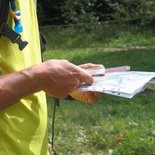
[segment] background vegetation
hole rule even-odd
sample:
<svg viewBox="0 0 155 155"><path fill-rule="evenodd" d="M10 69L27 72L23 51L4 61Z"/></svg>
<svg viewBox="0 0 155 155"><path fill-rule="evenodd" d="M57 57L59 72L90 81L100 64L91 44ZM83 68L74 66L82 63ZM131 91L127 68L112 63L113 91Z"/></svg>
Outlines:
<svg viewBox="0 0 155 155"><path fill-rule="evenodd" d="M154 50L155 36L154 26L155 12L155 1L151 0L146 1L142 0L84 0L86 1L78 0L77 1L65 0L54 1L48 0L38 2L38 10L40 29L44 34L48 40L47 50L44 54L44 61L52 58L59 59L66 59L78 65L79 64L90 62L103 64L107 68L116 66L129 65L131 66L131 70L150 71L155 71L155 54ZM137 95L132 99L127 99L105 94L100 98L96 104L88 104L73 100L60 100L61 106L56 108L55 135L55 148L58 155L155 155L155 97L155 91L149 90L145 90L145 91ZM47 97L49 114L49 142L51 142L52 136L53 102L54 103L52 98ZM49 147L52 155L53 153L50 144Z"/></svg>
<svg viewBox="0 0 155 155"><path fill-rule="evenodd" d="M56 110L55 133L55 148L58 154L59 155L154 155L155 151L154 147L155 141L155 117L154 113L155 107L155 92L150 90L145 90L145 91L137 95L132 99L126 99L104 94L98 101L96 104L88 104L73 100L60 100L61 106ZM150 29L140 29L127 25L128 27L124 26L120 29L120 25L116 24L108 25L97 25L90 31L85 31L85 25L80 27L75 26L69 27L51 27L41 28L48 39L48 46L47 50L44 54L44 59L47 60L52 58L59 59L66 59L78 65L79 64L90 62L103 64L106 68L111 67L125 65L130 65L132 70L151 71L155 71L154 62L155 62L154 41L154 31ZM52 133L53 103L52 98L48 98L49 122L49 141L51 141ZM52 154L51 145L50 147L51 153Z"/></svg>
<svg viewBox="0 0 155 155"><path fill-rule="evenodd" d="M155 1L153 0L146 0L148 1L142 0L89 0L78 0L74 1L70 0L38 0L38 13L39 21L40 25L54 25L67 24L90 23L108 21L112 21L116 20L120 22L125 21L130 21L131 24L136 24L147 25L152 26L155 22Z"/></svg>

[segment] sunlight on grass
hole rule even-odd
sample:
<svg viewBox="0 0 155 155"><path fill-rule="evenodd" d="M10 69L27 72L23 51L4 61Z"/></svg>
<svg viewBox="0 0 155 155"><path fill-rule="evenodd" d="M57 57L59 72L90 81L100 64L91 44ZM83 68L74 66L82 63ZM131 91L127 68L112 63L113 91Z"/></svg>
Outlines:
<svg viewBox="0 0 155 155"><path fill-rule="evenodd" d="M155 103L155 91L146 90L145 91L137 95L132 99L119 98L119 97L103 94L103 95L96 104L88 104L73 100L61 100L61 106L56 108L55 135L55 148L59 155L151 155L155 154ZM101 46L96 42L94 42L93 47L89 46L82 48L67 47L62 45L60 48L51 48L51 45L45 53L44 60L53 59L66 59L78 65L89 62L101 64L108 68L109 67L127 65L131 66L131 70L148 71L155 71L155 52L153 48L143 49L135 49L117 50L105 49L106 46L111 48L116 47L127 47L131 45L154 45L154 39L152 35L152 41L147 39L148 36L142 37L140 33L135 36L131 33L125 33L119 34L115 33L121 37L119 37L112 39L105 46ZM51 140L51 128L53 108L53 102L51 98L48 98L49 124L49 140ZM72 40L72 43L78 43L78 40ZM63 44L62 39L59 44ZM71 33L73 36L77 36L75 34ZM69 40L67 41L65 43L69 44ZM79 35L79 39L81 39Z"/></svg>
<svg viewBox="0 0 155 155"><path fill-rule="evenodd" d="M104 95L98 102L97 104L87 104L76 101L65 100L61 100L61 104L60 108L57 108L56 119L56 130L55 144L57 151L63 154L80 154L88 152L92 154L107 153L110 149L120 154L135 154L152 153L155 151L154 147L155 139L155 122L154 124L155 117L154 112L155 104L149 100L149 94L147 99L143 103L143 98L145 98L145 92L130 100L112 96L108 95ZM52 110L52 104L48 104L49 108L50 114ZM155 92L150 92L153 93L155 97Z"/></svg>
<svg viewBox="0 0 155 155"><path fill-rule="evenodd" d="M155 92L146 90L146 91L139 94L130 100L109 95L105 95L99 100L97 104L87 104L72 100L61 100L61 104L60 108L57 108L56 116L55 143L56 149L60 154L67 155L78 155L84 153L97 154L95 155L102 154L109 155L109 151L117 155L122 154L126 155L137 154L145 154L149 155L155 153L154 143L155 145L155 114L154 116L155 108ZM153 49L143 50L133 50L117 52L110 52L98 51L98 49L75 49L67 51L68 50L54 51L47 51L46 55L46 59L55 58L64 58L69 60L74 63L79 64L87 62L102 63L108 67L124 65L130 65L133 70L155 71L154 65L155 59L155 53ZM51 137L51 133L52 105L51 101L48 101L49 111L49 137Z"/></svg>

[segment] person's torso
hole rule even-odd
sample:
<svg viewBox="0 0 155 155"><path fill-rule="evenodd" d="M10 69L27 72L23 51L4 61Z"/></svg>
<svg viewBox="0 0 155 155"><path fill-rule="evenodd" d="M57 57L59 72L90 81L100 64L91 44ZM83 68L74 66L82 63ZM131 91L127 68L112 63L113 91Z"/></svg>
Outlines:
<svg viewBox="0 0 155 155"><path fill-rule="evenodd" d="M45 94L42 91L37 93L27 96L23 98L17 103L16 103L11 106L0 111L0 155L47 155L47 111ZM8 38L4 37L0 37L0 70L2 74L7 74L13 72L18 71L33 65L41 62L40 44L39 39L39 35L36 15L35 8L33 0L15 0L16 6L21 12L21 21L23 28L23 32L21 33L22 39L29 42L27 46L25 47L23 51L20 51L17 44L13 44ZM8 25L13 27L14 23L12 18L9 15Z"/></svg>

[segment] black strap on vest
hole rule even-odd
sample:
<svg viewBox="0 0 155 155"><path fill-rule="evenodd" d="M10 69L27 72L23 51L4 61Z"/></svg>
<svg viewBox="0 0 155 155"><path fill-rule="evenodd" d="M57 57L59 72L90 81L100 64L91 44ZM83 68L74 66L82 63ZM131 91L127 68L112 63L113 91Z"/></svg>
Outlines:
<svg viewBox="0 0 155 155"><path fill-rule="evenodd" d="M9 10L9 1L11 0L0 0L0 37L3 36L4 36L10 39L12 43L17 43L19 45L19 49L22 51L26 46L29 43L26 41L22 41L21 36L21 35L17 33L11 28L7 25L7 22Z"/></svg>

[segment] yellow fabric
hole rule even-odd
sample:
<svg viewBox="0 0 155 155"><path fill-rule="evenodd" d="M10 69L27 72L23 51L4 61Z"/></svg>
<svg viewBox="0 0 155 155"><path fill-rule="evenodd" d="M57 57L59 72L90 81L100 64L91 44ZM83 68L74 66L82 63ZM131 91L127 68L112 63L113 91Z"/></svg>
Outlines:
<svg viewBox="0 0 155 155"><path fill-rule="evenodd" d="M47 132L47 111L45 94L42 91L26 97L22 99L17 103L11 106L0 111L0 155L48 155L47 142L48 137ZM0 38L0 69L3 74L5 74L23 69L37 63L41 62L40 45L39 40L39 36L37 23L36 12L34 4L34 0L15 0L17 7L21 12L21 22L23 26L22 39L28 41L29 43L23 51L19 51L17 44L12 44L10 40L4 37ZM8 23L11 26L13 26L13 21L10 16Z"/></svg>

